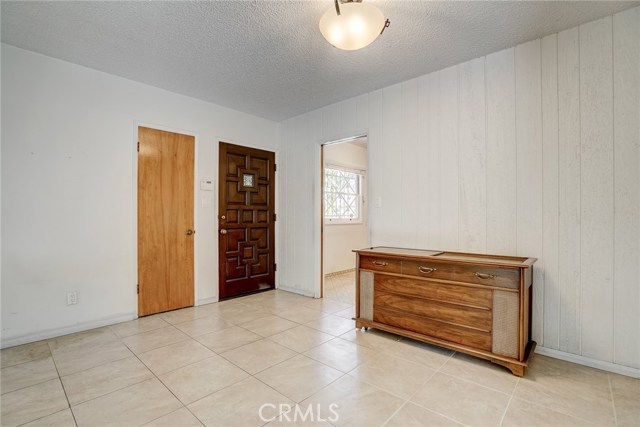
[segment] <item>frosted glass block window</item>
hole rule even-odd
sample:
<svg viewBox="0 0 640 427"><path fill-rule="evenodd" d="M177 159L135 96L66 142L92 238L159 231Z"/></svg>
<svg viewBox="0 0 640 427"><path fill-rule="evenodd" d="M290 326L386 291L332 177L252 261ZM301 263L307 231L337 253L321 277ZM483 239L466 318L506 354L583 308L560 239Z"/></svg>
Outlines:
<svg viewBox="0 0 640 427"><path fill-rule="evenodd" d="M324 215L326 223L349 223L362 221L362 206L363 202L361 190L363 175L354 171L350 171L331 167L326 167L324 171Z"/></svg>
<svg viewBox="0 0 640 427"><path fill-rule="evenodd" d="M243 186L246 187L254 187L254 175L252 174L243 174Z"/></svg>

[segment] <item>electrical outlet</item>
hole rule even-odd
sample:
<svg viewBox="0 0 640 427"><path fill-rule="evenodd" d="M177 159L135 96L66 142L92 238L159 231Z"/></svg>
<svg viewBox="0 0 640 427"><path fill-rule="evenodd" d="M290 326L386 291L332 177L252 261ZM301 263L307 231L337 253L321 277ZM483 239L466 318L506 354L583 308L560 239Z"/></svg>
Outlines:
<svg viewBox="0 0 640 427"><path fill-rule="evenodd" d="M75 292L71 292L67 293L67 305L73 305L77 304L77 291L73 291Z"/></svg>

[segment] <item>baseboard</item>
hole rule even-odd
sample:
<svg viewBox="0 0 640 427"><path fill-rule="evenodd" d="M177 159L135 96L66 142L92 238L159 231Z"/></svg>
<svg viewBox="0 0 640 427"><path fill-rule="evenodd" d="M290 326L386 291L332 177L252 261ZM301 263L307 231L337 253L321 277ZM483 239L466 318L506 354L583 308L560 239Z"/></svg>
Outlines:
<svg viewBox="0 0 640 427"><path fill-rule="evenodd" d="M579 355L568 353L553 349L537 346L534 353L554 358L590 367L599 369L618 374L635 378L640 378L640 369L625 366L609 362L597 360Z"/></svg>
<svg viewBox="0 0 640 427"><path fill-rule="evenodd" d="M219 301L219 298L217 297L209 297L211 298L207 298L199 299L200 300L196 301L195 306L199 306L208 304L213 303L215 303Z"/></svg>
<svg viewBox="0 0 640 427"><path fill-rule="evenodd" d="M297 294L308 297L314 298L315 296L314 292L311 292L299 289L286 286L278 285L277 288L279 290L285 291Z"/></svg>
<svg viewBox="0 0 640 427"><path fill-rule="evenodd" d="M75 324L71 326L50 329L31 334L24 335L7 339L2 338L0 342L0 348L6 348L48 339L79 332L123 322L133 320L137 318L137 313L129 313L105 318L93 321Z"/></svg>

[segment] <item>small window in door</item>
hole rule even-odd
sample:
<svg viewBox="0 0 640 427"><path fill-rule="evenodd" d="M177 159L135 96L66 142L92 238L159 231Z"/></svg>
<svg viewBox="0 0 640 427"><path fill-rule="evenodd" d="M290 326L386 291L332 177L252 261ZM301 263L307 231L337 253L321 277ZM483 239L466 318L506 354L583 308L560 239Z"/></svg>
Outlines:
<svg viewBox="0 0 640 427"><path fill-rule="evenodd" d="M330 224L339 224L362 223L363 219L363 199L361 190L362 186L363 174L358 171L353 171L336 167L329 166L324 168L324 215L325 223Z"/></svg>

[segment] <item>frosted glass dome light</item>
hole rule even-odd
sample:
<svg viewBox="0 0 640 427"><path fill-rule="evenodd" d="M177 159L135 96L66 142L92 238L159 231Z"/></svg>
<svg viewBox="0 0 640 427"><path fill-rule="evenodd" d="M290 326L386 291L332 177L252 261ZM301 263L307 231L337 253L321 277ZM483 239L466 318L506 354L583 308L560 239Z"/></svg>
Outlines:
<svg viewBox="0 0 640 427"><path fill-rule="evenodd" d="M341 5L335 0L335 8L331 8L324 13L319 22L319 27L322 34L328 42L339 49L348 50L357 50L365 47L375 41L385 28L389 26L389 22L378 8L372 5L363 3L357 0L353 1L343 1Z"/></svg>

